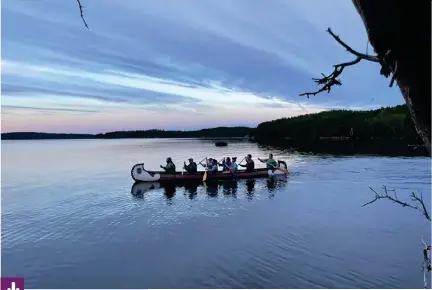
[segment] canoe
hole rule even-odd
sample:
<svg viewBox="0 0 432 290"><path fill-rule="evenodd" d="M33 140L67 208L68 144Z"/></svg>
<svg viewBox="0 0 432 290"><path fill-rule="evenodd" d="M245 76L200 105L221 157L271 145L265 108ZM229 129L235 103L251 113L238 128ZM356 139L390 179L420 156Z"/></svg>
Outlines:
<svg viewBox="0 0 432 290"><path fill-rule="evenodd" d="M133 166L131 170L131 174L132 178L135 182L144 182L167 181L187 181L198 180L198 181L203 179L204 172L191 173L183 172L168 173L164 171L147 171L144 166L144 162ZM247 172L244 170L240 170L236 173L234 175L228 171L224 172L220 171L214 174L207 174L206 180L217 180L238 179L251 178L268 177L282 175L286 175L286 172L276 169L269 169L263 168L261 169L256 169L251 172ZM280 167L286 170L287 168L285 161L278 161Z"/></svg>

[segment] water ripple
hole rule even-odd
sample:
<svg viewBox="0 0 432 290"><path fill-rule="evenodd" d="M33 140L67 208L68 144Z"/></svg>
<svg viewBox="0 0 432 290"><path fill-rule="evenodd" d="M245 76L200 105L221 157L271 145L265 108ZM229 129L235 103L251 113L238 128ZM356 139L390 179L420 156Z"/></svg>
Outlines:
<svg viewBox="0 0 432 290"><path fill-rule="evenodd" d="M216 288L419 288L423 286L420 269L422 245L418 239L430 236L430 226L419 213L383 201L364 208L360 206L374 197L369 187L380 190L383 185L396 189L400 198L407 198L412 191L422 191L429 206L431 185L430 158L392 158L372 156L353 156L309 155L258 147L255 143L237 142L223 148L216 147L210 140L95 140L31 142L10 142L3 144L2 182L2 275L23 275L29 288ZM158 184L140 189L141 194L136 194L129 175L132 164L144 162L147 169L157 170L167 156L171 156L179 167L192 153L197 162L204 157L243 156L248 152L255 157L263 157L272 152L277 159L286 160L291 174L286 180L261 179L192 186L181 185L168 188ZM30 177L22 181L23 174Z"/></svg>

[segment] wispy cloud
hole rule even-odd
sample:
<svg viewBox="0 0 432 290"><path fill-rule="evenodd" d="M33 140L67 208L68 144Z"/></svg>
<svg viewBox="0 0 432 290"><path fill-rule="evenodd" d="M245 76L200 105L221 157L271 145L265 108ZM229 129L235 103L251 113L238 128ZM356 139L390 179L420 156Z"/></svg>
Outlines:
<svg viewBox="0 0 432 290"><path fill-rule="evenodd" d="M246 124L253 125L266 120L337 108L366 108L402 103L401 97L396 89L388 89L388 81L382 77L376 64L364 63L350 69L342 76L344 85L328 95L324 94L308 99L297 95L315 88L311 78L330 70L333 64L352 58L324 32L328 26L359 50L366 49L367 38L361 20L350 1L340 0L320 1L266 1L224 0L144 1L134 0L122 1L82 0L90 30L84 29L74 0L19 1L3 0L2 5L3 30L2 35L2 106L7 112L2 121L4 131L23 130L87 132L110 130L156 128L188 128L206 126Z"/></svg>

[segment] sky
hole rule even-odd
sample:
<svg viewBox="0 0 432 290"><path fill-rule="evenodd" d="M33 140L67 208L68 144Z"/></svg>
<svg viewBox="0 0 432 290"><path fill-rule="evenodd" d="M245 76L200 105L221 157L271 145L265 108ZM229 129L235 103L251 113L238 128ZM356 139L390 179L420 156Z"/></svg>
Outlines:
<svg viewBox="0 0 432 290"><path fill-rule="evenodd" d="M346 68L341 78L343 85L335 88L329 94L324 93L308 98L298 94L318 89L312 78L331 73L333 65L355 59L325 31L329 27L349 45L361 52L374 53L368 44L365 28L351 1L345 0L270 0L184 0L180 1L164 0L153 1L135 0L81 0L89 29L84 28L76 0L2 0L1 78L2 132L100 133L119 130L171 129L176 130L200 129L221 126L254 126L264 121L333 109L363 110L402 104L403 99L396 87L389 88L389 80L379 74L379 64L363 61L355 66Z"/></svg>

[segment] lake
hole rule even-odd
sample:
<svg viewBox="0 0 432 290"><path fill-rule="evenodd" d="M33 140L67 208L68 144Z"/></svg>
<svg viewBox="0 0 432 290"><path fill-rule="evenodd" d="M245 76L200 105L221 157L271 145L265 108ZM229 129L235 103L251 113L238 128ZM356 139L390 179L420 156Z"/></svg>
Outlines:
<svg viewBox="0 0 432 290"><path fill-rule="evenodd" d="M423 288L421 236L430 243L431 225L419 212L382 199L365 207L360 206L374 198L370 186L381 193L383 185L396 191L400 199L407 199L411 191L421 191L430 208L431 160L423 157L407 158L372 156L350 156L310 155L262 147L254 143L236 141L225 147L215 147L212 141L176 139L122 139L118 140L66 140L2 141L2 212L2 276L23 276L27 288L330 288ZM129 171L134 164L144 162L146 169L158 170L168 155L172 157L179 171L186 158L192 157L198 162L206 156L220 159L224 156L237 156L239 161L248 153L252 154L257 167L264 167L256 158L267 156L271 151L277 159L286 161L291 174L285 179L270 180L266 178L180 187L149 184L134 185Z"/></svg>

